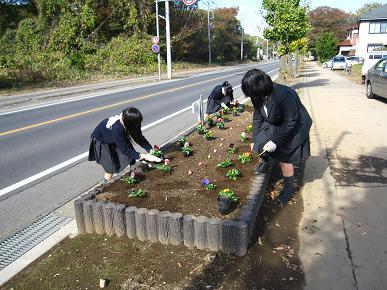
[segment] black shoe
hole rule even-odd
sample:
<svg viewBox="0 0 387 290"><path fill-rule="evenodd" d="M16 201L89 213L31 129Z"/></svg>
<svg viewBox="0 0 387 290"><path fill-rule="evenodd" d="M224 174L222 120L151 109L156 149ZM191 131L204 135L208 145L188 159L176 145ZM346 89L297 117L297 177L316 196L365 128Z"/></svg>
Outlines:
<svg viewBox="0 0 387 290"><path fill-rule="evenodd" d="M256 175L268 173L266 172L268 171L270 167L270 163L268 162L263 162L257 166L255 170L255 173Z"/></svg>
<svg viewBox="0 0 387 290"><path fill-rule="evenodd" d="M287 203L291 198L293 194L293 192L291 192L285 193L283 190L276 201L278 203Z"/></svg>

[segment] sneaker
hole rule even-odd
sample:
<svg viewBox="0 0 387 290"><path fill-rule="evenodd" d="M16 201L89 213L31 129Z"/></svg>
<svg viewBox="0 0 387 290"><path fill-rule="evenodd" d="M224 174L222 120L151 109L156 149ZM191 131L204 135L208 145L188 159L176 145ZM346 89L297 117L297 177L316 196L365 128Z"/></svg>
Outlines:
<svg viewBox="0 0 387 290"><path fill-rule="evenodd" d="M268 162L263 162L257 166L255 170L255 174L257 175L262 174L268 173L267 172L270 167L270 163Z"/></svg>

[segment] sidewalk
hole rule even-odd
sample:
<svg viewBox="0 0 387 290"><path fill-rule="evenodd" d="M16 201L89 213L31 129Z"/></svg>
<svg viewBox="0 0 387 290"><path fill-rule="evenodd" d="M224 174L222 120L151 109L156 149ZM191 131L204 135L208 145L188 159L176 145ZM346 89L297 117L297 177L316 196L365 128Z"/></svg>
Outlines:
<svg viewBox="0 0 387 290"><path fill-rule="evenodd" d="M365 88L350 81L334 72L320 68L314 63L307 63L301 82L294 87L301 89L302 100L310 113L314 122L311 133L311 156L306 165L303 193L304 203L304 215L300 228L300 254L306 277L306 289L387 289L387 234L385 222L387 215L385 208L387 203L387 111L386 100L368 100L365 96Z"/></svg>

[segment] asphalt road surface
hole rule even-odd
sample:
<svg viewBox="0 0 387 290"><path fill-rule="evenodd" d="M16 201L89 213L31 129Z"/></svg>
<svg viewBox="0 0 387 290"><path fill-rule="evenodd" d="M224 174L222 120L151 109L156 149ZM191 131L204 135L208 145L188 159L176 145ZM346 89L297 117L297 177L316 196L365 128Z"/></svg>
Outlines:
<svg viewBox="0 0 387 290"><path fill-rule="evenodd" d="M28 110L0 113L0 234L0 241L40 216L54 210L102 179L103 170L91 162L87 162L82 156L88 149L90 133L102 119L118 113L128 106L137 107L143 114L145 127L163 118L188 107L202 95L206 98L214 86L227 80L236 88L235 97L243 95L238 87L245 72L252 68L257 67L273 76L278 72L278 61L263 64L243 65L232 70L199 74L189 77L135 88L123 91L107 92L103 94L91 94L85 98L60 104L46 105ZM194 123L196 118L189 109L171 118L144 130L144 135L154 144L162 144ZM50 168L68 161L75 157L81 157L75 162L71 162L62 168L31 182L30 178ZM15 184L25 181L24 186L12 188Z"/></svg>

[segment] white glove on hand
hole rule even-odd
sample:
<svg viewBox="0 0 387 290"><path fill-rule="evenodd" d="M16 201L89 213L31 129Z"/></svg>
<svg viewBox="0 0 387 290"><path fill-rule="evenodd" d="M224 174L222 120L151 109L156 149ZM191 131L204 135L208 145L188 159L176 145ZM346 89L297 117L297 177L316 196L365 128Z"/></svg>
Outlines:
<svg viewBox="0 0 387 290"><path fill-rule="evenodd" d="M221 104L221 108L222 107L226 109L230 109L229 108L226 104L222 102Z"/></svg>
<svg viewBox="0 0 387 290"><path fill-rule="evenodd" d="M143 159L147 161L155 163L159 163L162 162L162 159L155 156L151 154L147 153L148 154L142 154L140 155L140 159Z"/></svg>
<svg viewBox="0 0 387 290"><path fill-rule="evenodd" d="M277 146L274 142L270 141L268 142L264 145L263 150L269 152L273 152L275 151Z"/></svg>

